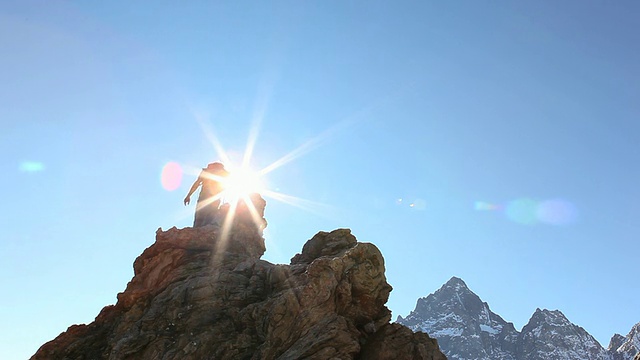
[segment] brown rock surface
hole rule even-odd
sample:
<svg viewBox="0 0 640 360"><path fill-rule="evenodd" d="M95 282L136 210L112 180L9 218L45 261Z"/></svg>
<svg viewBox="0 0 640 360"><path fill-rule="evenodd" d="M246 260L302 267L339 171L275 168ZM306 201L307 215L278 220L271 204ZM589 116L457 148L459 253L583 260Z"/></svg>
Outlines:
<svg viewBox="0 0 640 360"><path fill-rule="evenodd" d="M55 339L43 345L31 359L114 359L319 359L446 359L439 350L435 340L422 333L412 333L407 327L389 323L391 313L384 305L391 289L384 276L384 260L378 249L372 244L358 242L348 229L319 233L306 243L301 254L294 256L291 265L275 265L259 259L265 250L261 232L264 225L254 226L248 212L240 212L226 236L216 227L157 230L155 243L144 251L134 262L134 276L123 293L119 293L117 303L104 308L92 323L85 325L74 325Z"/></svg>

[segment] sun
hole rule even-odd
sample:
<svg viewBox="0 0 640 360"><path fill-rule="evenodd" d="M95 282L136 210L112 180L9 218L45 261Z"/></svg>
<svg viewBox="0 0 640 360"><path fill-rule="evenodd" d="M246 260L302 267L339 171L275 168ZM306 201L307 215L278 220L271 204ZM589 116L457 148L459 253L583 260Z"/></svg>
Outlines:
<svg viewBox="0 0 640 360"><path fill-rule="evenodd" d="M222 226L221 238L226 239L233 224L233 221L239 206L246 206L257 226L264 223L253 203L256 194L260 196L264 202L267 198L276 200L325 217L329 206L280 192L278 188L274 189L264 180L268 174L301 157L315 149L338 133L359 121L358 116L348 117L308 140L283 156L256 171L252 169L250 165L254 159L254 151L265 109L261 108L256 111L250 130L246 147L241 160L231 156L237 152L227 152L219 140L206 115L195 111L193 113L195 119L201 127L204 134L209 141L228 172L226 176L218 177L214 179L222 184L222 192L211 199L219 200L228 207Z"/></svg>
<svg viewBox="0 0 640 360"><path fill-rule="evenodd" d="M259 173L250 169L245 167L235 169L231 168L229 172L229 176L224 179L222 184L224 189L222 195L223 198L226 203L234 204L241 200L247 199L250 195L255 193L262 194L266 189Z"/></svg>

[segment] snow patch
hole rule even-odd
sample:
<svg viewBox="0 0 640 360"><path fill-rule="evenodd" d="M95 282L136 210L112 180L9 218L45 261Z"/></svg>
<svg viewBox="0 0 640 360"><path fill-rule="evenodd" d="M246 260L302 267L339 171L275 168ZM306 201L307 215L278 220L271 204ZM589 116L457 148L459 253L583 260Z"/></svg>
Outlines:
<svg viewBox="0 0 640 360"><path fill-rule="evenodd" d="M500 332L501 331L490 326L483 324L481 324L480 327L481 331L483 331L492 334L499 334Z"/></svg>
<svg viewBox="0 0 640 360"><path fill-rule="evenodd" d="M426 332L431 336L436 338L440 337L447 336L455 337L453 336L461 336L463 332L463 329L459 328L443 328L445 329L441 329L435 330L431 332Z"/></svg>
<svg viewBox="0 0 640 360"><path fill-rule="evenodd" d="M457 298L457 299L461 305L462 307L462 308L466 310L466 307L465 307L463 302L462 301L458 293L456 291L456 294L455 294Z"/></svg>

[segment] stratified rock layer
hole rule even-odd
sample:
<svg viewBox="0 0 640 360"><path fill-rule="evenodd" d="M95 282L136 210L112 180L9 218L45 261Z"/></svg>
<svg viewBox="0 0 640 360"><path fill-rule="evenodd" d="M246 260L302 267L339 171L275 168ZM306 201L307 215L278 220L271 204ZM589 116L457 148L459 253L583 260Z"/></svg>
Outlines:
<svg viewBox="0 0 640 360"><path fill-rule="evenodd" d="M266 251L260 229L239 218L225 237L217 227L158 230L155 243L144 251L134 264L135 275L115 305L105 307L92 324L73 326L53 340L42 346L32 359L119 359L320 359L447 359L438 349L437 341L424 334L415 334L400 324L389 324L390 312L385 306L391 288L385 278L383 256L373 244L357 242L348 229L317 233L304 247L303 251L292 259L291 265L275 265L258 258Z"/></svg>

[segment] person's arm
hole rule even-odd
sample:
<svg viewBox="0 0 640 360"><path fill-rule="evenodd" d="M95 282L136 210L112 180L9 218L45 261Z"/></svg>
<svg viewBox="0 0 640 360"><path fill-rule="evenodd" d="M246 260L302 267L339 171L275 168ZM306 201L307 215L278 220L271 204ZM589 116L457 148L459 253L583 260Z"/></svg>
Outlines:
<svg viewBox="0 0 640 360"><path fill-rule="evenodd" d="M190 189L188 193L184 199L184 204L185 206L189 204L190 202L190 197L200 185L202 182L202 173L193 184Z"/></svg>

